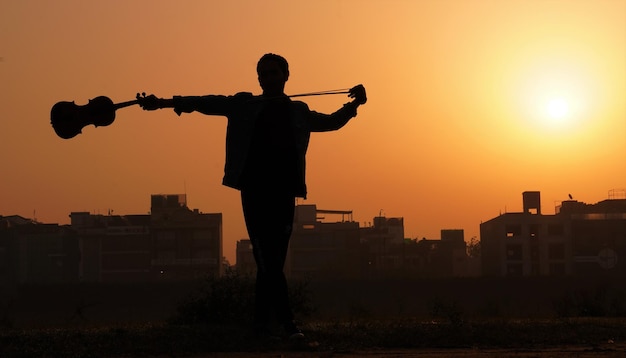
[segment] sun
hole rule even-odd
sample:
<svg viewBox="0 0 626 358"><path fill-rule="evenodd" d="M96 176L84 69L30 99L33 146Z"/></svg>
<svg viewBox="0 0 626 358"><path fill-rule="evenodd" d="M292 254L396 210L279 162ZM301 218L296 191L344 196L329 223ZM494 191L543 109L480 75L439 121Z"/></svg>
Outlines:
<svg viewBox="0 0 626 358"><path fill-rule="evenodd" d="M571 90L569 91L562 89L558 91L544 93L535 103L535 120L537 124L547 130L555 130L562 131L567 129L571 129L575 126L579 119L579 115L578 106L581 100L579 96L573 94Z"/></svg>
<svg viewBox="0 0 626 358"><path fill-rule="evenodd" d="M592 89L593 87L582 69L569 66L552 64L552 65L534 66L520 74L521 80L517 85L518 112L521 120L539 133L543 132L550 135L558 134L563 135L582 128L581 125L589 115L589 103L593 96Z"/></svg>
<svg viewBox="0 0 626 358"><path fill-rule="evenodd" d="M561 97L555 97L547 100L545 107L545 111L547 118L556 122L560 122L568 119L568 115L570 114L570 105L566 99Z"/></svg>

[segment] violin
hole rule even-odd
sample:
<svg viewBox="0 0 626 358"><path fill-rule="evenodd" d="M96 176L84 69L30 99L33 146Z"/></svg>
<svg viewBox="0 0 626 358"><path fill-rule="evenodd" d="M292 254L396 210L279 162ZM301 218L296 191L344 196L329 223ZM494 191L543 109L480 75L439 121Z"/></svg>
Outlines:
<svg viewBox="0 0 626 358"><path fill-rule="evenodd" d="M51 123L53 128L58 136L64 139L70 139L81 133L84 127L92 124L96 127L107 126L113 123L115 119L115 111L118 109L141 103L142 98L138 92L135 100L115 104L111 99L105 96L99 96L92 99L85 105L78 105L74 102L62 101L55 104L51 110Z"/></svg>
<svg viewBox="0 0 626 358"><path fill-rule="evenodd" d="M51 123L54 130L58 136L64 139L70 139L81 133L83 128L88 125L94 125L95 127L108 126L114 122L116 110L133 105L138 104L143 107L146 100L147 100L145 92L141 94L137 93L135 100L115 104L110 98L103 96L99 96L92 99L85 105L78 105L74 102L62 101L55 104L51 110ZM362 85L349 89L343 89L305 93L287 96L288 98L296 97L313 96L337 94L350 94L350 98L355 96L352 91ZM266 96L258 99L271 99Z"/></svg>

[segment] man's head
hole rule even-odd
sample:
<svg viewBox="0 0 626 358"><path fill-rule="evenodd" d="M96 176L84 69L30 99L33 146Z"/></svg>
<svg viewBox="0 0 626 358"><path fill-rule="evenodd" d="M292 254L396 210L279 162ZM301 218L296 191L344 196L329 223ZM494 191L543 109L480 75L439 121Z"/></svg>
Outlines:
<svg viewBox="0 0 626 358"><path fill-rule="evenodd" d="M257 72L259 83L265 95L280 95L284 93L284 87L289 75L288 63L286 59L279 55L269 53L264 55L263 55L257 64Z"/></svg>

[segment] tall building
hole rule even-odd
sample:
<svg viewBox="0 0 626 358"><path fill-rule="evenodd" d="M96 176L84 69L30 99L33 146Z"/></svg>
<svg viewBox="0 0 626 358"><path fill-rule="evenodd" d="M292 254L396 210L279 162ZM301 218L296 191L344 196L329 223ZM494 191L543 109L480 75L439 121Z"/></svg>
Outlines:
<svg viewBox="0 0 626 358"><path fill-rule="evenodd" d="M523 213L505 213L480 225L482 267L483 275L496 276L578 275L626 275L626 263L623 255L626 255L626 198L618 195L595 204L586 204L572 199L561 202L554 215L545 215L541 213L540 193L536 191L523 192Z"/></svg>

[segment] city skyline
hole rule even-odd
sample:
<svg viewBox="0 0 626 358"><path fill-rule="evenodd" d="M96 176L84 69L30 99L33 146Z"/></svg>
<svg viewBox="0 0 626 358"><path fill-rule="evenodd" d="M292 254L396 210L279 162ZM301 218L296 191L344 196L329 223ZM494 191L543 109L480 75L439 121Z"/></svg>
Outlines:
<svg viewBox="0 0 626 358"><path fill-rule="evenodd" d="M50 124L50 108L59 101L75 101L78 106L102 94L117 103L134 99L137 91L164 97L175 95L231 94L241 91L260 93L255 71L256 62L266 51L281 54L289 60L291 73L286 89L288 94L343 88L362 82L368 90L368 103L359 109L359 116L338 132L312 135L307 161L309 197L300 204L316 203L320 208L351 209L357 222L367 222L381 212L388 217L404 216L406 237L437 237L442 228L464 228L467 239L479 236L479 224L505 211L521 211L520 193L530 190L542 191L544 213L552 214L557 203L572 195L576 201L597 202L607 198L609 190L625 187L626 117L626 2L618 0L590 1L411 1L227 2L187 1L185 5L164 1L134 1L123 5L95 2L31 0L2 4L0 14L0 99L0 162L4 163L0 184L0 212L67 225L70 211L146 213L150 193L189 193L189 207L224 214L225 251L246 235L238 192L222 186L226 118L190 114L179 117L171 111L146 113L136 106L120 109L114 123L104 128L85 127L83 133L67 141L56 136ZM330 113L350 99L338 95L303 98L311 109Z"/></svg>
<svg viewBox="0 0 626 358"><path fill-rule="evenodd" d="M416 240L426 239L431 240L441 240L441 231L450 230L463 230L466 243L476 240L481 241L480 233L471 236L467 234L468 230L462 227L441 227L437 235L429 236L413 237L406 234L406 229L407 223L404 215L386 216L382 210L376 215L365 221L353 220L354 212L351 210L346 210L350 213L346 222L353 222L358 223L359 227L364 228L371 227L374 221L377 217L394 218L402 218L405 231L405 239ZM233 240L227 239L233 235L224 229L222 246L223 250L223 255L231 265L236 264L236 256L237 242L241 240L245 240L249 239L247 235ZM151 214L150 209L143 213L119 213L109 209L104 213L85 211L71 211L68 215L79 213L89 213L90 215L113 216L130 216ZM607 197L597 201L598 202L610 199L626 199L626 189L611 189L608 194ZM21 215L14 213L0 213L0 217L10 217L15 215L44 224L72 225L70 223L47 222L39 221L36 216L30 217ZM521 209L524 205L522 200L518 198L520 209L502 211L492 217L484 219L489 221L508 213L520 213L524 211ZM185 205L185 207L192 211L204 214L222 214L222 212L208 212L204 211L200 208L196 208ZM188 198L187 194L172 194L161 194L152 194L151 197L156 196L177 196L184 195L186 204ZM551 215L555 212L546 212L540 209L544 207L543 203L538 201L539 211L544 215ZM340 212L335 208L324 208L318 207L319 212L328 211L335 211ZM326 222L331 223L340 221L322 219L320 222ZM567 201L578 201L569 194ZM317 205L310 202L306 204L297 204L300 205ZM482 221L476 224L480 227L483 223ZM595 204L596 202L585 203L588 204ZM344 221L344 214L340 222Z"/></svg>

